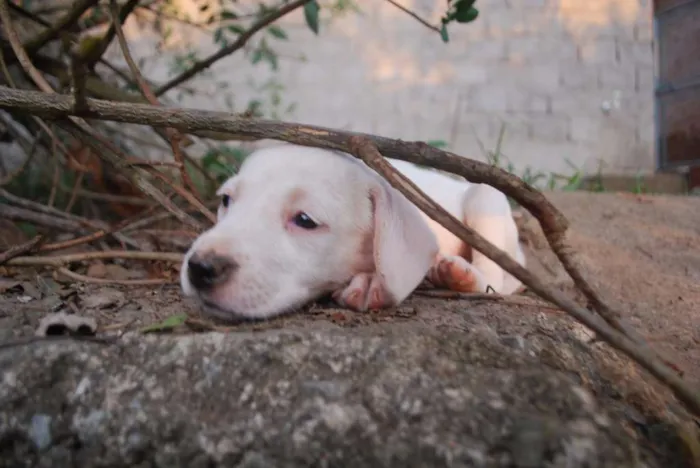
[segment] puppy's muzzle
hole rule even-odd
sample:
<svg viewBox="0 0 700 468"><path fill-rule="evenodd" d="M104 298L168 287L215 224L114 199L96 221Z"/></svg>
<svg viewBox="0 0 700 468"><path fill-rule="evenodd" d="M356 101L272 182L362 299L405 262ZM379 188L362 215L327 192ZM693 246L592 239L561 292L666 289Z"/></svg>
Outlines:
<svg viewBox="0 0 700 468"><path fill-rule="evenodd" d="M238 268L238 264L231 259L223 256L212 253L195 254L190 257L188 264L188 278L192 286L199 290L207 290L225 282L233 275Z"/></svg>

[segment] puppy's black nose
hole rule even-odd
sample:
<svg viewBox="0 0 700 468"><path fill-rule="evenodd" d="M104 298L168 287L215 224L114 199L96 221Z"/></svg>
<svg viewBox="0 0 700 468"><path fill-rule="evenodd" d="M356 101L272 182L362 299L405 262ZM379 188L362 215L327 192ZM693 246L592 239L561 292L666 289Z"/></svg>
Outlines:
<svg viewBox="0 0 700 468"><path fill-rule="evenodd" d="M191 284L198 289L208 289L214 286L225 282L237 268L238 266L234 261L226 257L211 253L197 254L192 255L188 262L188 277Z"/></svg>

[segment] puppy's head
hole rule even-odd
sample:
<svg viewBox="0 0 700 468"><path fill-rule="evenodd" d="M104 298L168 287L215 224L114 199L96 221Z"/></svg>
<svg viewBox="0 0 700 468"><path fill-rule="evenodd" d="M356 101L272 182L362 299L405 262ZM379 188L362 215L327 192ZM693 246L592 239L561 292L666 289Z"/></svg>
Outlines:
<svg viewBox="0 0 700 468"><path fill-rule="evenodd" d="M197 238L186 255L181 270L181 284L184 294L199 298L207 311L223 318L265 318L291 310L345 285L357 273L375 273L380 277L388 295L398 302L404 299L423 279L437 251L437 242L415 206L364 164L347 155L308 147L282 145L257 151L248 157L237 174L222 185L218 192L221 198L216 225Z"/></svg>

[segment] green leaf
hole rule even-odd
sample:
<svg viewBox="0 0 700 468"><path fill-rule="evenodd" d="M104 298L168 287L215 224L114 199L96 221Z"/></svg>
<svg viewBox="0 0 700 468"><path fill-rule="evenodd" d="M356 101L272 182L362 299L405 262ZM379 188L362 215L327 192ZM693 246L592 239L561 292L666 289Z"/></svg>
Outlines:
<svg viewBox="0 0 700 468"><path fill-rule="evenodd" d="M284 40L288 39L288 37L284 30L279 27L280 26L273 25L269 27L268 28L268 32L274 37L279 39Z"/></svg>
<svg viewBox="0 0 700 468"><path fill-rule="evenodd" d="M242 34L245 32L245 28L239 25L230 25L226 28L230 31L236 34Z"/></svg>
<svg viewBox="0 0 700 468"><path fill-rule="evenodd" d="M186 319L188 318L187 314L177 314L169 317L158 323L149 325L140 329L142 333L156 332L159 331L171 330L185 323Z"/></svg>
<svg viewBox="0 0 700 468"><path fill-rule="evenodd" d="M479 13L477 9L473 7L466 9L458 9L455 15L455 20L459 23L468 23L474 21L478 17Z"/></svg>
<svg viewBox="0 0 700 468"><path fill-rule="evenodd" d="M318 36L319 30L319 16L320 6L316 0L312 0L304 5L304 14L306 22L310 29Z"/></svg>
<svg viewBox="0 0 700 468"><path fill-rule="evenodd" d="M214 42L218 44L221 43L225 42L224 31L224 30L220 28L215 31L213 36Z"/></svg>
<svg viewBox="0 0 700 468"><path fill-rule="evenodd" d="M270 65L272 69L276 71L278 68L278 59L276 54L267 48L263 54L263 57Z"/></svg>
<svg viewBox="0 0 700 468"><path fill-rule="evenodd" d="M458 0L454 3L453 7L459 10L460 9L468 9L474 6L476 0Z"/></svg>
<svg viewBox="0 0 700 468"><path fill-rule="evenodd" d="M251 63L253 64L257 64L262 59L264 54L263 50L259 49L258 49L253 52L253 53L251 57Z"/></svg>
<svg viewBox="0 0 700 468"><path fill-rule="evenodd" d="M445 148L449 145L446 141L442 140L430 140L426 142L426 143L437 148Z"/></svg>
<svg viewBox="0 0 700 468"><path fill-rule="evenodd" d="M440 34L442 39L445 43L449 42L449 37L446 26L447 25L443 24L441 30L440 29Z"/></svg>
<svg viewBox="0 0 700 468"><path fill-rule="evenodd" d="M228 10L224 10L221 14L221 18L222 20L231 19L238 19L238 15L237 14L233 12Z"/></svg>

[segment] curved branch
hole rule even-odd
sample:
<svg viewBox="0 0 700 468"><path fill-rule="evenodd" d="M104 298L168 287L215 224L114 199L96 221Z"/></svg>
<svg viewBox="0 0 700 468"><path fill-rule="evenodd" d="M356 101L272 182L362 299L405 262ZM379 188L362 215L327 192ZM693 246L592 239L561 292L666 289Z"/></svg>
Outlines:
<svg viewBox="0 0 700 468"><path fill-rule="evenodd" d="M519 264L515 260L472 229L464 224L431 199L415 184L388 163L369 139L361 137L351 137L350 142L351 152L384 177L391 185L402 193L429 217L443 226L467 244L484 254L544 299L558 306L574 318L600 335L611 345L631 357L649 371L654 376L674 390L679 399L700 414L700 400L693 389L689 388L679 376L653 353L651 349L636 346L634 341L623 333L617 331L585 308L580 306L554 287L548 286L534 274Z"/></svg>
<svg viewBox="0 0 700 468"><path fill-rule="evenodd" d="M625 352L656 376L663 375L667 384L695 413L700 414L700 400L684 384L682 380L656 365L656 355L636 333L624 324L619 313L607 306L600 296L586 280L578 264L575 253L568 242L568 222L561 212L552 205L543 194L512 174L489 164L461 157L420 142L409 142L371 135L336 130L328 128L241 117L227 113L159 107L139 104L129 104L87 99L87 109L78 113L83 117L161 127L173 127L183 132L213 131L251 138L279 140L302 145L352 152L351 139L358 136L368 139L384 156L431 167L462 176L471 182L491 185L517 201L538 220L551 247L579 288L583 291L602 317L629 340L629 346L625 345ZM30 91L21 91L0 87L0 108L57 118L76 114L71 97ZM552 291L534 287L538 293L548 292L547 298L560 300L562 296L553 296ZM517 267L491 258L508 271ZM653 360L640 362L639 356L653 356ZM480 250L486 247L476 244L474 248ZM635 354L628 352L631 346Z"/></svg>

